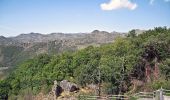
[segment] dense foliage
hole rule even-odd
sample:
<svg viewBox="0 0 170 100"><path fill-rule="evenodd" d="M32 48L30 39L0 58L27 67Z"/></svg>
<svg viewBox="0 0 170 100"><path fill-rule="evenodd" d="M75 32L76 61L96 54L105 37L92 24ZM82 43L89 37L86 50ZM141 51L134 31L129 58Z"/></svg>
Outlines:
<svg viewBox="0 0 170 100"><path fill-rule="evenodd" d="M131 82L131 77L134 77L139 80L144 81L146 76L145 73L145 68L146 62L150 64L151 67L153 67L155 59L158 59L161 75L160 73L161 82L157 81L152 80L153 84L151 84L154 90L161 87L160 83L163 82L168 82L170 78L170 29L158 27L153 30L147 31L141 34L136 34L133 30L129 32L128 36L123 38L119 37L111 44L107 44L100 47L96 47L90 46L84 49L77 51L73 53L67 52L54 56L50 56L46 54L42 54L19 65L15 71L10 74L8 78L0 82L0 98L4 98L10 95L19 95L26 93L29 89L35 94L39 93L40 91L46 93L50 90L54 80L60 81L66 79L74 82L82 86L85 86L92 83L97 84L100 82L108 87L106 93L112 93L125 92L130 91ZM168 84L165 84L164 87L170 87ZM101 77L99 78L99 73Z"/></svg>
<svg viewBox="0 0 170 100"><path fill-rule="evenodd" d="M0 45L0 58L1 56L0 63L0 67L7 67L12 64L10 63L14 61L12 60L15 60L15 57L19 55L18 54L24 49L22 47L14 46L6 46Z"/></svg>

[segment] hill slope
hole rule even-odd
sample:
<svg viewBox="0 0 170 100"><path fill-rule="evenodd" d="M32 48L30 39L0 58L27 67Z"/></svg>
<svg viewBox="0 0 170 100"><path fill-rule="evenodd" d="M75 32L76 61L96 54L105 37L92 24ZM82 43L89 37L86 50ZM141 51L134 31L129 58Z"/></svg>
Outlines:
<svg viewBox="0 0 170 100"><path fill-rule="evenodd" d="M123 36L125 34L116 33L118 32L108 33L109 32L94 30L96 31L94 31L90 33L72 33L68 34L60 33L53 33L45 35L43 34L38 33L22 34L15 37L11 37L7 38L2 36L0 38L0 67L6 67L11 68L15 67L18 63L20 63L25 60L33 57L36 55L43 53L47 53L52 55L67 51L75 51L75 50L84 48L90 45L98 46L102 44L110 43L114 41L115 37L119 36ZM2 75L2 71L0 69L0 71Z"/></svg>
<svg viewBox="0 0 170 100"><path fill-rule="evenodd" d="M170 29L158 27L153 30L146 31L143 34L135 35L132 30L126 37L122 38L117 38L114 43L104 45L100 47L96 47L90 46L86 48L72 53L68 52L63 53L55 56L51 56L47 54L42 54L19 65L15 71L11 73L9 77L2 81L0 85L1 97L9 97L7 96L26 94L30 91L35 95L40 92L48 93L49 89L50 90L54 80L60 81L64 79L77 83L80 86L85 86L88 84L99 84L99 70L101 75L100 80L102 85L103 93L108 94L128 93L132 88L133 92L137 91L146 91L155 90L161 87L161 86L166 89L169 89L170 79L169 67L170 65ZM138 87L139 84L135 84L139 81L143 83ZM136 86L134 91L132 86Z"/></svg>

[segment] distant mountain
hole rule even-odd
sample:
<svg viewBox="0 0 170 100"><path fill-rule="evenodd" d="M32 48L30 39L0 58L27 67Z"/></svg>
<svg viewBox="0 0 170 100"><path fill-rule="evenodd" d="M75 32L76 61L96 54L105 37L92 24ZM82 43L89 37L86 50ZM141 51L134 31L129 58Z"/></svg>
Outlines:
<svg viewBox="0 0 170 100"><path fill-rule="evenodd" d="M53 33L45 35L44 34L36 33L22 34L15 37L11 37L10 39L14 40L21 43L26 43L30 42L28 43L44 42L59 40L79 40L82 39L80 40L84 39L87 40L87 38L90 40L95 41L102 42L100 43L107 42L113 40L115 36L122 35L122 34L116 32L112 33L107 33L109 32L94 30L96 31L94 31L90 33L66 33L68 34L62 33Z"/></svg>
<svg viewBox="0 0 170 100"><path fill-rule="evenodd" d="M17 41L13 40L14 39L3 37L5 36L0 36L0 45L11 45L16 44Z"/></svg>
<svg viewBox="0 0 170 100"><path fill-rule="evenodd" d="M91 45L96 46L102 45L103 44L110 43L114 41L115 37L120 36L124 36L124 34L122 33L114 32L110 33L105 31L94 30L93 32L89 33L53 33L44 35L44 34L37 33L21 34L15 37L9 37L9 38L2 36L0 36L0 67L7 67L11 68L17 64L23 61L41 53L56 54L66 51L70 51L70 52L74 51L78 49L84 48Z"/></svg>

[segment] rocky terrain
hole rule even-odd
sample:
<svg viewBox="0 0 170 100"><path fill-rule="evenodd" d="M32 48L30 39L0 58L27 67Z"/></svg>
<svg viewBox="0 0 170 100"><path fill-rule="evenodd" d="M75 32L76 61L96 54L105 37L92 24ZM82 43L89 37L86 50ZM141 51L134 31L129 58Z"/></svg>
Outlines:
<svg viewBox="0 0 170 100"><path fill-rule="evenodd" d="M15 37L8 37L0 36L0 67L5 67L12 68L17 64L27 59L31 58L36 55L43 53L54 54L56 54L67 51L71 52L77 50L77 49L81 49L91 45L96 46L102 45L103 44L110 43L114 41L115 37L121 36L125 36L124 35L123 33L113 32L110 33L105 31L94 30L93 32L89 33L59 33L43 34L37 33L21 34Z"/></svg>

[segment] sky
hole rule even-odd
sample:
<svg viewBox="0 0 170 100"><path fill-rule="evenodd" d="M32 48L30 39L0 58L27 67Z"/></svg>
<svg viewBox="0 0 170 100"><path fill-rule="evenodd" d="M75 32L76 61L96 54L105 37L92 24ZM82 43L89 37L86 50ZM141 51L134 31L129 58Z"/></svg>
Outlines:
<svg viewBox="0 0 170 100"><path fill-rule="evenodd" d="M47 34L55 32L72 33L86 32L90 32L97 29L98 30L106 31L110 32L114 31L123 32L127 32L132 29L151 29L155 27L164 26L170 27L170 0L0 0L0 35L7 36L15 36L24 33L36 32L37 33Z"/></svg>

